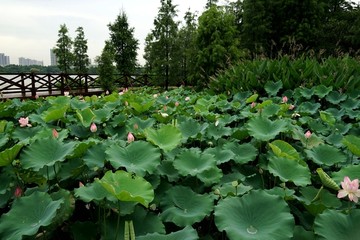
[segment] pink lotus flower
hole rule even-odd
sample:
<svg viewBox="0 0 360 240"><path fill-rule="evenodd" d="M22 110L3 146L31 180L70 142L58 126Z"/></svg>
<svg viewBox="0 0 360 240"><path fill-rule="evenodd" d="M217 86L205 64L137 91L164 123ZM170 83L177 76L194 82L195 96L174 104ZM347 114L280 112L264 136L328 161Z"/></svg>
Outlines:
<svg viewBox="0 0 360 240"><path fill-rule="evenodd" d="M28 117L24 118L21 117L19 120L20 127L27 127L25 126L30 127L33 125L29 124L29 118Z"/></svg>
<svg viewBox="0 0 360 240"><path fill-rule="evenodd" d="M308 130L304 135L306 139L309 139L311 136L312 135L311 131Z"/></svg>
<svg viewBox="0 0 360 240"><path fill-rule="evenodd" d="M128 143L130 143L134 141L135 141L135 139L134 135L130 132L129 132L127 137Z"/></svg>
<svg viewBox="0 0 360 240"><path fill-rule="evenodd" d="M97 127L95 123L92 123L90 127L90 131L93 133L95 133L97 131Z"/></svg>
<svg viewBox="0 0 360 240"><path fill-rule="evenodd" d="M67 90L65 93L64 91L64 96L65 96L69 97L69 93L70 94Z"/></svg>
<svg viewBox="0 0 360 240"><path fill-rule="evenodd" d="M359 184L359 180L358 179L354 179L352 182L348 176L345 176L343 181L341 183L342 189L339 190L338 193L337 197L339 198L343 198L347 196L349 197L350 201L353 201L357 203L360 196Z"/></svg>
<svg viewBox="0 0 360 240"><path fill-rule="evenodd" d="M287 96L283 96L285 97L282 97L282 103L287 103L288 101L288 100Z"/></svg>
<svg viewBox="0 0 360 240"><path fill-rule="evenodd" d="M292 110L295 108L295 105L291 105L293 104L289 105L289 108L287 109Z"/></svg>
<svg viewBox="0 0 360 240"><path fill-rule="evenodd" d="M252 102L251 104L251 108L254 108L256 106L256 102Z"/></svg>
<svg viewBox="0 0 360 240"><path fill-rule="evenodd" d="M52 134L54 138L58 138L59 134L56 129L52 129Z"/></svg>
<svg viewBox="0 0 360 240"><path fill-rule="evenodd" d="M14 193L14 196L17 197L17 198L22 196L23 192L22 188L18 186L17 186Z"/></svg>

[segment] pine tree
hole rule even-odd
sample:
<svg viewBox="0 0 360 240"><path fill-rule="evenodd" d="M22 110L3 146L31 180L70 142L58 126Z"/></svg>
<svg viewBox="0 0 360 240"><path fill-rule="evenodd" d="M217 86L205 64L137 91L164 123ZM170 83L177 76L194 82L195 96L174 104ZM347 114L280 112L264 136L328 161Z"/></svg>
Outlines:
<svg viewBox="0 0 360 240"><path fill-rule="evenodd" d="M74 57L74 61L73 63L75 72L78 73L83 74L87 73L87 69L90 63L90 60L88 55L87 54L88 47L87 45L87 41L85 38L84 32L82 27L78 27L76 31L77 35L75 39L73 44L74 46L74 51L73 53Z"/></svg>
<svg viewBox="0 0 360 240"><path fill-rule="evenodd" d="M59 68L62 72L67 73L69 72L72 66L73 59L72 48L72 41L68 34L68 30L65 24L61 25L60 24L60 29L58 33L59 40L58 38L56 46L54 49L54 52L57 58L57 63Z"/></svg>
<svg viewBox="0 0 360 240"><path fill-rule="evenodd" d="M159 82L160 83L164 82L165 87L167 90L171 79L176 83L177 79L177 75L179 63L176 61L176 57L175 55L178 51L177 39L178 27L178 23L173 20L176 16L176 5L172 5L172 0L161 0L161 6L159 10L158 14L154 21L154 28L148 40L152 41L147 42L145 55L148 60L151 60L151 63L147 63L147 65L151 65L153 73L157 75Z"/></svg>
<svg viewBox="0 0 360 240"><path fill-rule="evenodd" d="M114 64L113 66L114 61L113 48L110 42L107 42L109 41L105 42L105 46L102 51L101 55L96 58L96 63L97 61L98 67L99 81L102 88L106 91L114 91L116 88L114 80L114 76L116 71Z"/></svg>
<svg viewBox="0 0 360 240"><path fill-rule="evenodd" d="M134 37L134 28L131 28L129 25L127 16L124 11L121 11L113 24L109 24L108 27L110 31L110 42L113 47L114 53L114 58L118 72L126 76L130 74L135 72L137 61L136 62L137 55L137 51L139 43Z"/></svg>

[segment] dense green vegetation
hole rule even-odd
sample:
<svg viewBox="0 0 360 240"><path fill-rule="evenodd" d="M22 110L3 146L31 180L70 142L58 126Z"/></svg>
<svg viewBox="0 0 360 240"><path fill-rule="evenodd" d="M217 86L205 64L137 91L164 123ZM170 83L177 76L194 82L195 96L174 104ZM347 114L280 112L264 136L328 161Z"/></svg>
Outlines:
<svg viewBox="0 0 360 240"><path fill-rule="evenodd" d="M360 220L358 179L360 155L360 92L355 90L344 93L322 85L285 90L281 82L269 82L264 86L265 92L256 94L250 91L217 95L180 88L160 94L155 88L131 90L99 97L95 96L85 98L61 96L22 101L17 99L0 102L0 238L10 240L33 239L107 239L111 240L150 239L215 239L277 239L324 239L328 240L357 239Z"/></svg>

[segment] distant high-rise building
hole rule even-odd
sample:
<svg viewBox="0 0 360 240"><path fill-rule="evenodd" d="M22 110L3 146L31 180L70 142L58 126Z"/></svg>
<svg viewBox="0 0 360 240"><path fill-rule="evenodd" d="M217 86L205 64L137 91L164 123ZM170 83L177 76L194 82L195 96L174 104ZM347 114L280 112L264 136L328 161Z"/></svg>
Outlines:
<svg viewBox="0 0 360 240"><path fill-rule="evenodd" d="M5 66L10 64L10 57L5 55L4 53L0 53L0 66Z"/></svg>
<svg viewBox="0 0 360 240"><path fill-rule="evenodd" d="M19 65L23 66L38 65L43 66L43 61L40 61L32 59L21 57L19 59Z"/></svg>
<svg viewBox="0 0 360 240"><path fill-rule="evenodd" d="M50 49L50 56L51 62L51 66L56 66L57 64L57 58L54 52L54 49Z"/></svg>

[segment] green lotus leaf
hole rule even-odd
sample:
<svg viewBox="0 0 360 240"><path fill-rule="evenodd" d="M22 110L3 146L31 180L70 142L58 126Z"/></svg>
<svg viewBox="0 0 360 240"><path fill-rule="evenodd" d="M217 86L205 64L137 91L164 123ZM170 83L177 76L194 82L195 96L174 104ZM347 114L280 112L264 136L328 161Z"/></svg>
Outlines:
<svg viewBox="0 0 360 240"><path fill-rule="evenodd" d="M352 135L348 135L343 138L342 143L355 155L360 157L360 137L359 137Z"/></svg>
<svg viewBox="0 0 360 240"><path fill-rule="evenodd" d="M96 170L103 167L105 163L106 159L106 155L105 151L106 149L106 145L102 143L99 143L87 149L87 152L84 154L83 159L84 163L91 169Z"/></svg>
<svg viewBox="0 0 360 240"><path fill-rule="evenodd" d="M53 166L56 162L60 162L65 161L67 156L72 154L75 147L75 142L63 143L53 138L49 138L47 139L43 139L37 140L25 148L20 155L20 160L23 168L28 169L30 168L37 171L45 166Z"/></svg>
<svg viewBox="0 0 360 240"><path fill-rule="evenodd" d="M68 108L68 106L64 106L58 105L60 106L54 106L50 108L46 111L42 113L42 118L46 123L57 120L64 118L67 110Z"/></svg>
<svg viewBox="0 0 360 240"><path fill-rule="evenodd" d="M331 175L332 179L340 185L340 182L343 181L345 176L347 176L351 179L359 179L360 167L360 165L350 165L348 166L343 167L337 172L333 172Z"/></svg>
<svg viewBox="0 0 360 240"><path fill-rule="evenodd" d="M306 153L308 157L318 164L321 165L323 164L327 166L331 166L337 163L345 162L346 160L346 156L342 153L341 153L339 149L329 145L323 144L318 146L317 146L310 150L305 150Z"/></svg>
<svg viewBox="0 0 360 240"><path fill-rule="evenodd" d="M344 102L340 103L340 107L343 108L345 108L347 110L354 110L358 108L360 104L358 99L353 98L349 97Z"/></svg>
<svg viewBox="0 0 360 240"><path fill-rule="evenodd" d="M93 110L93 112L95 116L95 121L98 122L107 122L110 118L111 120L112 114L112 109L105 107L104 107L100 109Z"/></svg>
<svg viewBox="0 0 360 240"><path fill-rule="evenodd" d="M343 94L338 91L331 91L325 98L327 101L333 104L339 104L341 102L346 100L347 99L347 95L345 94Z"/></svg>
<svg viewBox="0 0 360 240"><path fill-rule="evenodd" d="M245 102L248 103L256 102L256 101L259 96L258 94L255 94L251 95L251 96L247 98Z"/></svg>
<svg viewBox="0 0 360 240"><path fill-rule="evenodd" d="M161 201L161 205L163 206L163 211L159 216L166 222L172 222L178 226L183 227L191 225L197 222L199 222L212 212L213 208L213 199L208 195L201 195L194 192L188 187L180 186L175 186L168 190L165 195Z"/></svg>
<svg viewBox="0 0 360 240"><path fill-rule="evenodd" d="M268 105L263 108L261 113L262 115L262 117L266 117L267 118L272 116L277 115L281 108L278 104L276 104L272 103Z"/></svg>
<svg viewBox="0 0 360 240"><path fill-rule="evenodd" d="M215 224L220 231L225 231L228 238L232 240L245 239L249 240L268 239L277 239L275 240L289 239L293 236L294 220L287 204L281 197L269 194L263 191L259 190L257 191L252 191L239 198L237 197L229 197L223 200L221 200L215 208Z"/></svg>
<svg viewBox="0 0 360 240"><path fill-rule="evenodd" d="M138 236L144 235L148 233L166 234L164 233L166 233L164 224L162 222L158 215L153 213L142 207L138 206L136 206L134 212L128 217L133 221L133 225L135 230L135 235ZM135 238L138 239L138 237ZM122 226L124 225L123 223Z"/></svg>
<svg viewBox="0 0 360 240"><path fill-rule="evenodd" d="M318 238L316 239L337 240L342 239L351 240L355 240L359 239L360 233L360 229L359 225L360 221L360 209L352 209L348 215L336 210L328 209L323 212L323 213L318 215L315 219L314 231Z"/></svg>
<svg viewBox="0 0 360 240"><path fill-rule="evenodd" d="M184 139L186 140L190 137L194 137L198 134L202 132L204 129L203 124L202 126L199 122L192 118L187 118L180 122L180 119L178 126L181 132Z"/></svg>
<svg viewBox="0 0 360 240"><path fill-rule="evenodd" d="M239 144L235 142L229 142L223 146L223 149L227 150L231 150L234 154L235 155L234 158L233 158L236 163L243 164L247 163L254 160L258 154L258 150L250 143Z"/></svg>
<svg viewBox="0 0 360 240"><path fill-rule="evenodd" d="M107 158L110 162L112 166L116 168L125 167L128 172L132 172L140 176L145 176L146 172L152 174L157 167L160 163L161 156L160 149L147 142L143 141L135 141L125 147L121 147L117 145L112 145L106 150Z"/></svg>
<svg viewBox="0 0 360 240"><path fill-rule="evenodd" d="M1 148L9 141L10 137L9 135L4 133L0 133L0 148Z"/></svg>
<svg viewBox="0 0 360 240"><path fill-rule="evenodd" d="M145 99L145 98L137 96L138 97L133 97L130 99L128 99L128 102L129 106L133 108L136 112L140 114L145 112L149 110L154 104L154 100Z"/></svg>
<svg viewBox="0 0 360 240"><path fill-rule="evenodd" d="M333 193L323 188L319 193L319 189L316 188L312 186L301 187L300 190L301 195L302 196L298 197L298 200L306 205L308 205L306 209L310 209L312 214L316 215L316 214L320 213L326 208L337 208L341 207L341 203L340 199L337 198L336 194ZM309 207L309 205L316 205L311 209ZM322 204L325 207L321 207Z"/></svg>
<svg viewBox="0 0 360 240"><path fill-rule="evenodd" d="M5 149L4 151L0 152L0 167L6 166L11 164L14 159L15 161L15 159L19 153L23 146L22 144L17 144L9 148Z"/></svg>
<svg viewBox="0 0 360 240"><path fill-rule="evenodd" d="M78 198L85 202L98 201L100 201L106 198L110 201L115 202L117 199L104 188L99 182L96 181L94 182L78 188L74 189L74 196Z"/></svg>
<svg viewBox="0 0 360 240"><path fill-rule="evenodd" d="M276 94L280 91L278 90L282 89L283 85L281 80L280 80L276 82L270 81L266 82L266 84L264 86L265 91L267 92L269 96L276 96Z"/></svg>
<svg viewBox="0 0 360 240"><path fill-rule="evenodd" d="M198 174L197 177L198 178L206 185L204 186L210 186L219 183L223 175L222 172L222 170L217 167L213 167L213 168L206 170Z"/></svg>
<svg viewBox="0 0 360 240"><path fill-rule="evenodd" d="M175 159L173 164L174 166L182 176L188 176L186 175L196 176L200 173L206 170L208 170L216 166L216 160L213 155L202 153L200 149L194 148L189 148L191 149L186 149L178 155Z"/></svg>
<svg viewBox="0 0 360 240"><path fill-rule="evenodd" d="M43 130L43 127L39 126L35 127L27 128L17 128L14 130L12 138L17 140L20 141L24 141L27 139L33 138L36 134Z"/></svg>
<svg viewBox="0 0 360 240"><path fill-rule="evenodd" d="M252 186L248 186L238 182L237 180L232 180L234 181L223 183L222 183L213 187L214 191L218 192L218 194L225 198L229 196L239 196L243 195L253 189L253 187ZM239 184L236 186L232 185L235 183Z"/></svg>
<svg viewBox="0 0 360 240"><path fill-rule="evenodd" d="M75 200L73 196L70 191L63 189L61 189L56 192L51 193L51 197L54 201L58 200L62 200L63 201L61 205L60 210L59 208L55 217L52 221L52 226L56 226L56 227L61 225L66 221L72 216L75 209Z"/></svg>
<svg viewBox="0 0 360 240"><path fill-rule="evenodd" d="M211 124L206 130L207 133L207 137L210 139L215 138L213 139L217 140L222 137L226 136L230 136L232 133L232 129L229 127L220 126L215 126L215 124Z"/></svg>
<svg viewBox="0 0 360 240"><path fill-rule="evenodd" d="M145 132L146 137L148 141L149 141L160 148L166 152L168 152L172 150L177 147L181 143L182 139L182 135L180 130L172 125L163 125L163 126L156 130L151 128L146 129Z"/></svg>
<svg viewBox="0 0 360 240"><path fill-rule="evenodd" d="M143 178L121 170L114 172L107 171L103 177L99 180L97 180L104 188L119 200L123 201L137 202L148 208L149 203L154 199L154 191L150 183Z"/></svg>
<svg viewBox="0 0 360 240"><path fill-rule="evenodd" d="M144 119L134 116L136 117L133 117L127 121L127 130L130 132L143 131L144 129L152 127L155 123L156 122L154 118L150 118ZM134 127L135 123L138 127L138 130L134 129Z"/></svg>
<svg viewBox="0 0 360 240"><path fill-rule="evenodd" d="M315 233L314 235L313 231L306 231L303 227L296 225L294 229L294 236L290 239L293 240L305 240L303 239L310 240L315 240Z"/></svg>
<svg viewBox="0 0 360 240"><path fill-rule="evenodd" d="M268 141L275 138L280 132L285 132L287 129L287 122L284 120L278 120L272 121L268 119L260 117L256 117L249 120L247 124L247 128L249 132L249 134L258 140L263 141Z"/></svg>
<svg viewBox="0 0 360 240"><path fill-rule="evenodd" d="M320 103L304 102L302 103L301 103L297 109L298 112L300 112L300 115L305 114L309 114L313 115L316 114L321 106L321 104Z"/></svg>
<svg viewBox="0 0 360 240"><path fill-rule="evenodd" d="M270 157L268 166L269 170L269 172L273 174L274 176L278 176L282 181L286 182L290 181L294 183L295 185L300 186L305 186L311 183L311 178L310 180L311 175L308 166L304 166L300 164L296 161L291 160L284 157L280 157L272 156L274 157Z"/></svg>
<svg viewBox="0 0 360 240"><path fill-rule="evenodd" d="M204 153L210 154L215 156L217 166L219 164L225 163L235 158L235 154L232 150L228 149L222 149L222 148L218 146L213 148L208 148L204 150Z"/></svg>
<svg viewBox="0 0 360 240"><path fill-rule="evenodd" d="M335 124L336 120L334 116L330 112L324 111L320 111L320 117L323 121L327 123L331 126L333 126Z"/></svg>
<svg viewBox="0 0 360 240"><path fill-rule="evenodd" d="M319 137L314 133L313 132L310 138L306 138L305 135L304 130L301 128L294 127L292 137L296 140L300 140L304 147L310 149L320 145L324 143L323 139Z"/></svg>
<svg viewBox="0 0 360 240"><path fill-rule="evenodd" d="M80 110L76 110L76 114L78 118L84 127L89 128L91 124L94 120L95 119L95 115L91 109L89 108L85 108L87 109Z"/></svg>
<svg viewBox="0 0 360 240"><path fill-rule="evenodd" d="M279 196L285 199L285 200L289 199L293 199L294 193L295 195L295 190L287 188L279 187L274 187L270 189L266 189L265 192L269 194Z"/></svg>
<svg viewBox="0 0 360 240"><path fill-rule="evenodd" d="M323 98L331 92L333 88L332 86L328 87L327 87L323 85L319 85L315 87L314 86L314 90L315 96L316 94L319 98Z"/></svg>
<svg viewBox="0 0 360 240"><path fill-rule="evenodd" d="M90 103L83 101L82 101L77 98L71 98L70 105L72 109L78 110L82 110L87 108L90 107Z"/></svg>
<svg viewBox="0 0 360 240"><path fill-rule="evenodd" d="M161 163L162 164L158 167L158 171L160 175L165 177L167 178L169 182L175 182L179 179L179 175L178 171L174 168L173 163L173 161L167 160L162 160Z"/></svg>
<svg viewBox="0 0 360 240"><path fill-rule="evenodd" d="M60 207L64 200L53 201L51 197L47 193L41 192L36 191L30 195L22 197L14 202L9 212L1 216L0 221L0 238L10 240L21 240L23 236L30 236L35 235L38 231L40 227L50 225L52 221L56 216L57 211Z"/></svg>
<svg viewBox="0 0 360 240"><path fill-rule="evenodd" d="M186 226L186 227L179 231L170 233L166 235L157 233L153 233L142 236L135 237L138 239L136 240L177 240L182 239L191 240L195 240L199 239L197 232L197 231L190 226Z"/></svg>
<svg viewBox="0 0 360 240"><path fill-rule="evenodd" d="M293 146L288 143L282 140L276 140L270 143L269 144L269 145L276 156L281 157L288 158L286 159L300 160L300 156L299 154Z"/></svg>
<svg viewBox="0 0 360 240"><path fill-rule="evenodd" d="M301 95L302 96L307 99L309 99L313 96L315 91L314 92L314 88L298 88Z"/></svg>

